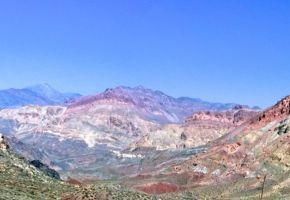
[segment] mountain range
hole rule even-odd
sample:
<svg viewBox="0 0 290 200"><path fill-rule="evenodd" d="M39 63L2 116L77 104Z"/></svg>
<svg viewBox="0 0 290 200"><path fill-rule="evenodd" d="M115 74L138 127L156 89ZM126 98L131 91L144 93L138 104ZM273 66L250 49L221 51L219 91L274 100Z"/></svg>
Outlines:
<svg viewBox="0 0 290 200"><path fill-rule="evenodd" d="M60 177L65 183L60 180L55 180L56 185L60 184L65 194L72 198L86 199L84 192L74 188L73 184L84 186L89 185L86 189L87 195L103 194L104 191L108 191L103 199L133 198L138 199L266 199L285 199L289 198L290 166L289 146L290 142L290 95L284 98L268 109L264 110L236 104L209 103L199 99L183 98L173 98L159 91L155 91L141 87L116 87L94 95L77 97L69 101L43 105L30 104L13 108L7 108L0 110L0 132L14 155L6 154L5 160L15 159L16 154L22 156L28 166L37 167L41 177L53 174L55 178ZM1 149L6 146L0 144ZM28 176L27 180L34 179ZM75 193L69 192L75 189ZM12 179L16 182L21 180ZM127 196L117 196L121 194Z"/></svg>
<svg viewBox="0 0 290 200"><path fill-rule="evenodd" d="M78 93L64 93L57 90L48 84L46 83L27 87L21 89L9 88L11 89L0 90L0 108L12 108L30 105L37 105L41 106L48 105L60 105L69 104L72 102L76 102L72 105L83 104L87 104L95 101L99 99L116 99L126 101L130 101L138 107L157 112L160 110L168 110L167 113L171 121L180 121L180 118L190 115L193 111L210 110L214 110L219 111L229 109L239 104L233 103L215 103L204 101L198 98L181 97L175 98L165 94L160 91L156 91L139 86L133 88L122 86L114 88L108 89L105 91L96 95L84 96ZM261 109L258 107L253 107L253 109Z"/></svg>
<svg viewBox="0 0 290 200"><path fill-rule="evenodd" d="M159 91L155 91L141 87L130 88L126 87L120 87L109 89L96 95L79 97L64 104L63 95L47 85L29 87L29 89L51 100L45 102L53 102L52 105L36 105L30 104L26 106L10 109L0 109L0 133L6 136L15 151L30 160L39 160L58 171L64 176L70 176L75 175L81 177L78 172L98 167L98 172L93 174L102 178L108 178L121 175L112 171L119 171L120 155L124 156L122 152L128 150L132 151L137 148L150 149L145 151L149 153L151 148L158 150L191 148L206 144L210 141L219 137L237 125L233 123L225 123L221 120L214 122L214 126L204 128L203 120L190 123L187 119L194 112L205 110L224 113L224 119L229 115L241 112L249 113L246 119L255 114L258 110L236 104L209 103L199 99L183 98L173 98ZM142 156L128 152L126 156L135 158L137 163ZM115 163L115 169L107 172L108 161ZM101 158L108 157L105 163ZM132 173L137 172L132 169ZM210 125L211 121L206 123Z"/></svg>
<svg viewBox="0 0 290 200"><path fill-rule="evenodd" d="M0 109L7 108L12 108L19 107L27 105L59 105L64 104L72 100L80 97L81 95L77 93L62 93L56 90L49 85L47 84L40 84L32 86L21 89L12 89L14 88L4 90L0 90Z"/></svg>
<svg viewBox="0 0 290 200"><path fill-rule="evenodd" d="M114 107L126 105L136 110L136 114L140 115L141 117L150 121L155 121L159 123L180 123L184 121L186 117L197 111L202 111L206 110L215 111L221 111L229 109L239 105L234 103L213 103L201 100L202 99L184 97L176 98L167 95L162 92L158 91L154 91L150 89L147 89L141 86L133 88L121 86L116 88L108 89L103 92L96 95L83 97L69 105L69 110L89 110L92 108L101 104L105 104L109 105L114 104Z"/></svg>

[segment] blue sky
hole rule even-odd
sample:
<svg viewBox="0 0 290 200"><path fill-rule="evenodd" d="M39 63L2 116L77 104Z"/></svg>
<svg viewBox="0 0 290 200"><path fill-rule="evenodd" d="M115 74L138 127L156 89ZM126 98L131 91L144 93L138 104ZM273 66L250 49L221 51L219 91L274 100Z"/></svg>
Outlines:
<svg viewBox="0 0 290 200"><path fill-rule="evenodd" d="M157 89L174 96L183 96L198 97L209 101L228 102L234 102L265 107L269 106L290 93L290 1L248 0L137 0L101 0L52 0L48 1L26 0L0 1L0 89L15 87L19 88L38 83L46 82L63 91L74 91L89 94L120 85L133 86L142 85L153 89Z"/></svg>

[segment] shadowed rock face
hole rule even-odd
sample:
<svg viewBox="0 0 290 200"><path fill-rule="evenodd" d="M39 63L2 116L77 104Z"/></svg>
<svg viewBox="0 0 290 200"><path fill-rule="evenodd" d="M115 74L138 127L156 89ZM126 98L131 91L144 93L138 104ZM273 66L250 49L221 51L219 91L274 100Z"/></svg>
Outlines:
<svg viewBox="0 0 290 200"><path fill-rule="evenodd" d="M38 160L34 160L29 163L34 166L44 173L45 174L50 177L60 180L60 175L54 170L50 168L46 165L42 163Z"/></svg>
<svg viewBox="0 0 290 200"><path fill-rule="evenodd" d="M9 149L9 146L6 142L3 135L0 134L0 148L1 150L5 150Z"/></svg>

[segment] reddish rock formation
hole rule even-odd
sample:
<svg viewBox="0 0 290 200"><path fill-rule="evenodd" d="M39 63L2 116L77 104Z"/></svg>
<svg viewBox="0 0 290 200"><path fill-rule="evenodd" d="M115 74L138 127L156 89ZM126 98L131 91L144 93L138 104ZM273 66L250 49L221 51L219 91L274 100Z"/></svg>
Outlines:
<svg viewBox="0 0 290 200"><path fill-rule="evenodd" d="M79 181L70 177L67 177L69 178L65 181L68 183L74 185L78 185L79 187L82 183Z"/></svg>
<svg viewBox="0 0 290 200"><path fill-rule="evenodd" d="M137 187L137 189L146 193L151 194L158 194L167 193L176 192L178 189L179 188L175 185L167 183L159 182L160 183L156 183L144 185Z"/></svg>
<svg viewBox="0 0 290 200"><path fill-rule="evenodd" d="M290 115L290 96L288 96L277 102L277 104L272 107L268 109L258 116L259 117L252 122L254 123L258 121L258 122L267 123L275 120L284 118Z"/></svg>
<svg viewBox="0 0 290 200"><path fill-rule="evenodd" d="M233 125L240 125L258 114L258 110L254 110L245 108L241 106L237 106L232 109L227 111L221 112L202 111L193 113L194 114L187 118L185 122L191 124L189 123L193 123L201 121L207 122L218 123Z"/></svg>

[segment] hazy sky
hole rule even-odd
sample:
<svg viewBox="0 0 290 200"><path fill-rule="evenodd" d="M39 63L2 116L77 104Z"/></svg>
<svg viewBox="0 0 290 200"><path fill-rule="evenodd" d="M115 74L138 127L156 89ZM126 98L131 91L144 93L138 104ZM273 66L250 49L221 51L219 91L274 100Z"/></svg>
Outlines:
<svg viewBox="0 0 290 200"><path fill-rule="evenodd" d="M0 2L0 89L15 87L23 87L34 84L46 82L63 91L70 91L88 94L119 85L134 86L139 85L163 91L173 96L183 96L198 97L209 101L228 102L235 102L252 105L269 106L282 97L290 94L290 1L277 0L171 0L114 0L51 0L47 1L31 0L10 0Z"/></svg>

